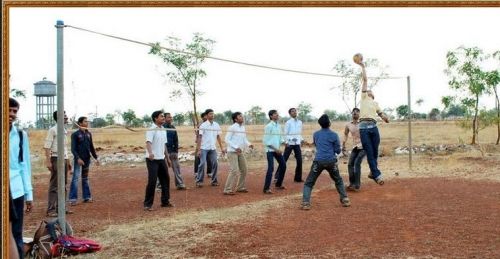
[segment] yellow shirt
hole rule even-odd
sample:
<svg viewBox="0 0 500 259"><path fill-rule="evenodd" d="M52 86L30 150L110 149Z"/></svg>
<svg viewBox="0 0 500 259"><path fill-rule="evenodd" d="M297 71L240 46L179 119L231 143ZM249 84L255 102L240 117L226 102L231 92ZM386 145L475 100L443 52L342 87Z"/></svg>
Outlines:
<svg viewBox="0 0 500 259"><path fill-rule="evenodd" d="M362 92L361 94L360 111L360 119L371 119L376 120L376 119L378 115L377 113L382 111L381 110L377 102L370 98L366 92Z"/></svg>

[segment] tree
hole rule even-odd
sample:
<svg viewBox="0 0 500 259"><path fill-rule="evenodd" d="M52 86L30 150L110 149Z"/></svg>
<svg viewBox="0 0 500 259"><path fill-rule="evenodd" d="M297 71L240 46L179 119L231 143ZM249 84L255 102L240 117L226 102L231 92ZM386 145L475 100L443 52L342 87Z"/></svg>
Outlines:
<svg viewBox="0 0 500 259"><path fill-rule="evenodd" d="M327 116L331 119L329 120L335 120L336 117L337 119L338 114L335 110L325 109L323 113L327 115L329 115Z"/></svg>
<svg viewBox="0 0 500 259"><path fill-rule="evenodd" d="M312 105L308 103L301 102L298 106L297 109L298 114L297 115L298 118L303 121L306 122L311 118L310 114L312 110Z"/></svg>
<svg viewBox="0 0 500 259"><path fill-rule="evenodd" d="M222 113L215 113L214 116L214 120L220 123L221 124L226 124L226 116Z"/></svg>
<svg viewBox="0 0 500 259"><path fill-rule="evenodd" d="M184 114L180 113L173 115L173 120L176 125L183 125L186 119L185 118Z"/></svg>
<svg viewBox="0 0 500 259"><path fill-rule="evenodd" d="M403 120L408 118L409 114L409 109L408 105L401 105L396 108L397 115L399 119L403 119Z"/></svg>
<svg viewBox="0 0 500 259"><path fill-rule="evenodd" d="M496 114L495 123L497 126L497 134L496 145L499 145L500 139L500 101L497 87L500 82L500 51L496 51L492 56L497 62L499 68L489 72L486 79L491 90L494 94L496 103L495 102Z"/></svg>
<svg viewBox="0 0 500 259"><path fill-rule="evenodd" d="M232 114L234 113L230 110L227 110L223 112L224 115L228 123L231 124L233 123L232 118Z"/></svg>
<svg viewBox="0 0 500 259"><path fill-rule="evenodd" d="M122 118L125 123L125 125L129 126L133 126L133 121L137 119L136 115L134 111L130 109L126 110L128 111L122 113Z"/></svg>
<svg viewBox="0 0 500 259"><path fill-rule="evenodd" d="M26 99L26 92L25 90L21 90L14 88L10 90L10 94L11 93L13 98L21 98Z"/></svg>
<svg viewBox="0 0 500 259"><path fill-rule="evenodd" d="M349 112L353 108L358 106L358 95L361 90L361 75L351 62L344 60L340 60L334 67L334 69L338 75L342 76L341 84L333 87L331 89L337 88L341 91L342 99L346 105ZM378 59L368 59L365 61L366 69L370 70L370 74L377 76L373 78L369 78L368 84L371 88L375 87L378 83L381 77L385 77L389 74L386 73L387 66L381 65ZM353 101L350 106L349 101Z"/></svg>
<svg viewBox="0 0 500 259"><path fill-rule="evenodd" d="M143 116L141 120L142 123L140 124L145 124L146 128L147 127L151 126L153 122L151 116L147 114L143 115Z"/></svg>
<svg viewBox="0 0 500 259"><path fill-rule="evenodd" d="M99 128L107 126L107 123L105 119L98 117L97 117L92 120L92 127L97 128Z"/></svg>
<svg viewBox="0 0 500 259"><path fill-rule="evenodd" d="M206 58L211 54L215 41L208 38L204 38L201 33L194 33L193 37L190 43L186 43L183 49L179 47L181 43L180 39L173 37L167 37L166 42L169 47L167 48L162 47L159 42L152 44L149 54L157 56L167 65L167 70L166 75L177 87L171 91L171 98L177 98L184 94L188 95L191 99L193 106L193 119L198 125L199 121L197 110L197 97L203 93L198 89L199 81L206 76L206 72L201 67Z"/></svg>
<svg viewBox="0 0 500 259"><path fill-rule="evenodd" d="M259 106L253 106L248 112L247 110L247 115L251 118L251 122L254 124L257 124L264 123L266 118L266 113L263 112L261 107Z"/></svg>
<svg viewBox="0 0 500 259"><path fill-rule="evenodd" d="M446 56L448 68L444 71L450 78L449 87L459 93L459 102L469 110L472 115L472 121L471 125L472 131L472 137L471 144L475 144L478 137L479 125L478 117L479 113L479 100L488 90L487 74L482 67L482 63L487 57L480 48L476 47L466 48L468 47L461 46L453 51L449 51Z"/></svg>
<svg viewBox="0 0 500 259"><path fill-rule="evenodd" d="M114 125L115 123L115 115L113 114L108 113L107 115L106 113L105 119L107 124L110 125Z"/></svg>
<svg viewBox="0 0 500 259"><path fill-rule="evenodd" d="M438 120L438 117L440 113L440 110L438 108L435 108L431 109L431 110L428 115L429 120L436 121Z"/></svg>

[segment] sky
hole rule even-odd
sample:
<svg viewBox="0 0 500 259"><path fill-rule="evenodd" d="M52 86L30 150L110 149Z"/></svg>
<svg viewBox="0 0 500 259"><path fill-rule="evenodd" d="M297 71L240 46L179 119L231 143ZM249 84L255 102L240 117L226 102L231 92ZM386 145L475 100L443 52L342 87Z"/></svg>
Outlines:
<svg viewBox="0 0 500 259"><path fill-rule="evenodd" d="M434 107L442 109L441 96L453 94L448 85L448 78L443 72L446 67L446 53L462 45L469 47L476 46L489 53L500 49L500 35L497 27L500 22L500 8L156 8L22 8L10 8L9 25L9 60L10 87L26 91L27 99L20 99L21 107L18 116L22 122L35 122L35 110L34 83L44 78L57 82L56 59L56 20L62 20L65 24L144 42L161 42L168 36L174 36L187 43L196 31L216 41L212 54L216 57L269 66L331 74L335 74L333 68L339 60L351 61L354 53L362 53L365 58L375 58L388 67L388 75L404 79L382 80L373 90L381 108L394 108L407 102L407 87L406 76L410 76L414 111L427 113ZM175 113L193 110L188 97L175 100L168 98L173 85L164 75L167 67L159 58L149 54L149 47L109 38L70 28L64 28L64 85L65 109L70 117L86 116L96 112L100 116L117 111L134 110L139 117L161 109ZM325 109L333 109L342 113L347 111L339 91L331 88L341 84L338 78L298 74L251 67L207 59L203 67L208 76L201 80L198 87L206 93L199 97L198 110L211 108L218 112L228 110L245 112L255 105L261 106L265 112L275 108L284 116L290 107L295 107L302 102L312 104L312 115L319 117ZM490 109L494 107L494 98L485 96L479 104ZM423 98L423 102L419 107L413 102Z"/></svg>

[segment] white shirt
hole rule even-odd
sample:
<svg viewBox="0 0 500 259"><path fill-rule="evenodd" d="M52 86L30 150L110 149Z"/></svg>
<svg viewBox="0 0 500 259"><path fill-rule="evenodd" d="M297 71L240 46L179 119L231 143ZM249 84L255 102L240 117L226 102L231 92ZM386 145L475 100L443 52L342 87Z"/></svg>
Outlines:
<svg viewBox="0 0 500 259"><path fill-rule="evenodd" d="M167 140L166 133L162 130L151 130L146 132L146 142L150 142L152 146L152 152L154 156L153 160L160 160L165 159L165 151ZM151 129L163 129L160 125L160 127L154 124L151 127ZM149 154L146 148L146 158L149 158Z"/></svg>
<svg viewBox="0 0 500 259"><path fill-rule="evenodd" d="M226 135L225 140L228 146L228 152L236 152L236 149L241 148L239 149L243 150L251 144L246 137L245 128L244 126L237 123L234 123L234 124L230 126Z"/></svg>
<svg viewBox="0 0 500 259"><path fill-rule="evenodd" d="M214 121L211 123L207 120L201 124L199 129L199 133L201 136L201 145L200 149L207 150L216 150L216 142L217 136L221 134L221 129L218 123Z"/></svg>
<svg viewBox="0 0 500 259"><path fill-rule="evenodd" d="M45 138L44 148L49 149L50 149L51 153L51 157L57 157L58 152L57 149L57 125L55 125L48 130L48 133L46 139ZM64 127L64 158L68 160L67 141L67 131Z"/></svg>
<svg viewBox="0 0 500 259"><path fill-rule="evenodd" d="M291 118L286 122L285 127L286 143L289 145L300 145L303 139L301 135L302 129L302 121L296 118Z"/></svg>

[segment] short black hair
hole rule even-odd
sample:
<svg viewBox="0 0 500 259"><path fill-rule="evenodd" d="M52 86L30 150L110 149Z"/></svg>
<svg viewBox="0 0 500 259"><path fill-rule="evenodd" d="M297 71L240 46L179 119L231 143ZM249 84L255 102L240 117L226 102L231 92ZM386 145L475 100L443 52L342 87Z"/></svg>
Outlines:
<svg viewBox="0 0 500 259"><path fill-rule="evenodd" d="M171 113L169 112L165 112L164 114L165 118L167 115L171 115Z"/></svg>
<svg viewBox="0 0 500 259"><path fill-rule="evenodd" d="M352 109L352 112L356 111L360 112L360 109L356 107Z"/></svg>
<svg viewBox="0 0 500 259"><path fill-rule="evenodd" d="M234 112L231 116L231 117L234 123L235 122L236 122L237 115L238 116L243 114L240 112Z"/></svg>
<svg viewBox="0 0 500 259"><path fill-rule="evenodd" d="M78 118L78 124L80 124L86 119L88 118L84 116L82 116Z"/></svg>
<svg viewBox="0 0 500 259"><path fill-rule="evenodd" d="M19 108L20 106L19 102L13 98L9 98L9 107L15 108L13 107L15 107Z"/></svg>
<svg viewBox="0 0 500 259"><path fill-rule="evenodd" d="M296 108L293 108L293 107L289 109L288 112L290 115L292 110L296 110Z"/></svg>
<svg viewBox="0 0 500 259"><path fill-rule="evenodd" d="M329 128L331 124L330 120L327 114L323 114L318 120L318 122L322 128Z"/></svg>
<svg viewBox="0 0 500 259"><path fill-rule="evenodd" d="M272 120L271 116L276 113L277 113L277 110L271 109L273 110L269 110L268 115L270 120Z"/></svg>
<svg viewBox="0 0 500 259"><path fill-rule="evenodd" d="M58 122L57 121L57 110L53 112L53 117L54 121ZM66 113L64 110L64 115Z"/></svg>
<svg viewBox="0 0 500 259"><path fill-rule="evenodd" d="M201 118L205 117L207 114L204 112L203 111L200 115Z"/></svg>
<svg viewBox="0 0 500 259"><path fill-rule="evenodd" d="M159 115L163 114L163 111L159 110L155 111L154 111L151 116L153 123L155 123L155 119L158 118Z"/></svg>
<svg viewBox="0 0 500 259"><path fill-rule="evenodd" d="M214 111L213 109L206 109L205 112L206 116L207 115L211 112L215 112Z"/></svg>

